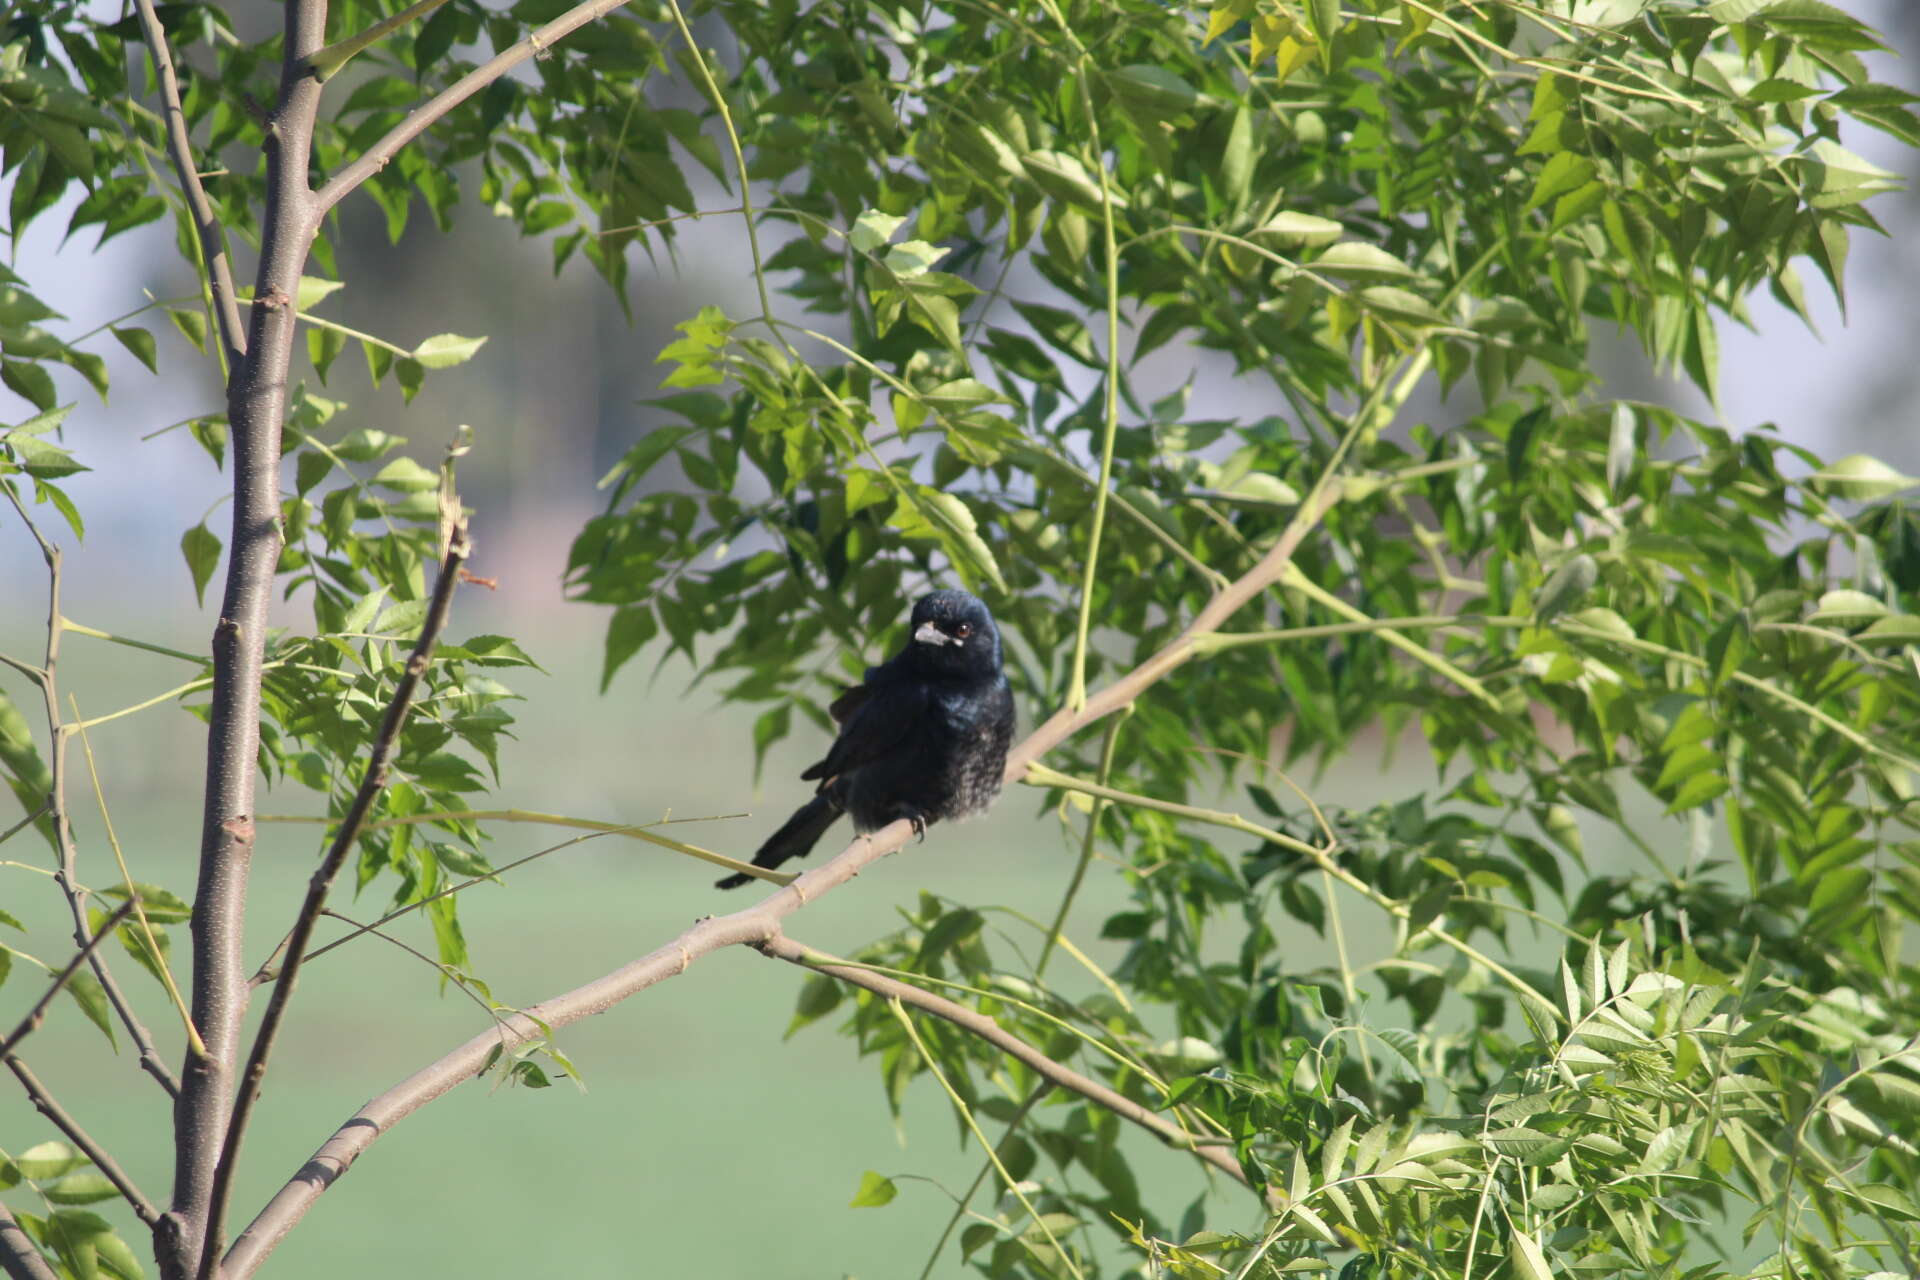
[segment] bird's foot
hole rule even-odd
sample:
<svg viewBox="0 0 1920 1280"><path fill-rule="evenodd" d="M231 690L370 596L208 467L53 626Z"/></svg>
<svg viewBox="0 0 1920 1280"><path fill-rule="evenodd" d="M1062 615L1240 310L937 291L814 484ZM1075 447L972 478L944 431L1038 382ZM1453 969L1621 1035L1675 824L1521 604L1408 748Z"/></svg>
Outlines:
<svg viewBox="0 0 1920 1280"><path fill-rule="evenodd" d="M926 836L927 822L924 817L916 813L906 816L918 841L924 843Z"/></svg>

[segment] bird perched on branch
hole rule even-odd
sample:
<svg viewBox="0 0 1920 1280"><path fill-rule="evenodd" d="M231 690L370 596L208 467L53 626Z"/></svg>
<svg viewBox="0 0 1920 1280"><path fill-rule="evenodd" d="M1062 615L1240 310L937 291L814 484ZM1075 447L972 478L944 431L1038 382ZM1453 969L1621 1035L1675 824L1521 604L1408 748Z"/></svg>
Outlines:
<svg viewBox="0 0 1920 1280"><path fill-rule="evenodd" d="M923 838L927 825L985 810L999 792L1015 722L1013 698L1003 671L1001 640L990 612L981 600L962 590L942 590L923 597L914 605L906 647L886 663L867 669L862 683L843 692L829 707L840 732L825 758L800 775L819 784L815 795L757 850L752 864L770 869L807 854L842 812L851 812L857 832L869 833L905 818ZM737 873L716 882L724 890L747 883L752 877Z"/></svg>

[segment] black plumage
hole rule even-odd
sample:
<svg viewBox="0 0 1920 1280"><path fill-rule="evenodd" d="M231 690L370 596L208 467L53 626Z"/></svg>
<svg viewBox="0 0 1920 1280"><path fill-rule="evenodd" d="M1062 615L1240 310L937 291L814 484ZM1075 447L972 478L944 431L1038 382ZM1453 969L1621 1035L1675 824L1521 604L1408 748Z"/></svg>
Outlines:
<svg viewBox="0 0 1920 1280"><path fill-rule="evenodd" d="M868 669L862 683L843 692L829 708L840 732L825 758L800 775L819 784L815 796L764 842L751 861L768 869L805 855L843 812L851 812L857 832L868 833L904 818L923 834L927 825L985 810L999 792L1015 722L1013 698L1003 671L1001 640L987 605L965 591L945 590L927 595L914 604L906 646L888 662ZM729 890L753 878L737 873L717 881L717 887Z"/></svg>

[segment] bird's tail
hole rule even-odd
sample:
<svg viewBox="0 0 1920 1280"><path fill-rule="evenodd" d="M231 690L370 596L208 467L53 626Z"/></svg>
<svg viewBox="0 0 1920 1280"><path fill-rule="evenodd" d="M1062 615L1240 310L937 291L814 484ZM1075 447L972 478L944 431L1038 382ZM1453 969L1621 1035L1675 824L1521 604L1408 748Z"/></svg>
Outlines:
<svg viewBox="0 0 1920 1280"><path fill-rule="evenodd" d="M752 859L753 865L772 870L789 860L805 856L844 810L833 791L823 791L798 810L765 841ZM742 873L737 873L716 881L716 888L731 889L743 885L755 878Z"/></svg>

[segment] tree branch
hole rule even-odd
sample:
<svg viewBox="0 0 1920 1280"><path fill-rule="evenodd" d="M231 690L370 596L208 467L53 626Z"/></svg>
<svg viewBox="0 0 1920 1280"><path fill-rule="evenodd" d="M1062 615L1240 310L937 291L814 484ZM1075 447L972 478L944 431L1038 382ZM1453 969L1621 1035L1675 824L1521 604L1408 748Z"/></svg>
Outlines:
<svg viewBox="0 0 1920 1280"><path fill-rule="evenodd" d="M931 1013L996 1046L1054 1084L1079 1094L1151 1133L1170 1146L1189 1151L1243 1184L1250 1185L1237 1160L1222 1145L1194 1143L1193 1136L1148 1108L1045 1055L1001 1027L994 1019L923 989L815 950L779 933L755 946L762 954L824 973L850 984Z"/></svg>
<svg viewBox="0 0 1920 1280"><path fill-rule="evenodd" d="M111 914L94 935L54 978L48 989L0 1046L0 1057L10 1054L25 1037L38 1028L48 1007L79 967L132 910L135 900L131 897Z"/></svg>
<svg viewBox="0 0 1920 1280"><path fill-rule="evenodd" d="M4 1269L10 1280L59 1280L59 1277L4 1203L0 1203L0 1269Z"/></svg>
<svg viewBox="0 0 1920 1280"><path fill-rule="evenodd" d="M704 918L663 946L609 974L541 1003L473 1038L376 1097L338 1128L238 1237L222 1263L225 1280L249 1277L318 1199L376 1139L406 1117L479 1073L498 1052L607 1010L656 983L684 972L695 960L727 946L759 944L780 936L779 920L852 879L871 864L905 846L914 829L904 819L854 841L838 855L806 872L756 905L726 916ZM1010 753L1005 777L1017 782L1030 764L1082 728L1120 709L1196 654L1195 637L1217 630L1228 617L1279 579L1305 535L1338 499L1338 485L1322 484L1307 498L1291 524L1259 563L1211 599L1172 643L1118 681L1092 695L1080 710L1061 709Z"/></svg>
<svg viewBox="0 0 1920 1280"><path fill-rule="evenodd" d="M60 549L45 538L9 484L0 481L0 487L40 549L48 574L47 640L42 667L32 676L41 689L49 734L49 790L45 806L55 841L58 866L53 876L68 904L73 924L73 937L139 1053L139 1063L170 1095L178 1096L178 1085L157 1052L152 1039L96 949L92 949L82 892L77 886L77 851L68 814L65 788L68 735L63 725L58 702L57 671L65 622L61 615L62 561Z"/></svg>
<svg viewBox="0 0 1920 1280"><path fill-rule="evenodd" d="M624 7L631 0L590 0L566 12L475 69L415 109L356 160L338 172L321 187L315 197L315 217L322 216L349 193L381 171L401 149L461 103L528 59L534 58L571 33L617 9Z"/></svg>
<svg viewBox="0 0 1920 1280"><path fill-rule="evenodd" d="M192 921L192 1022L204 1040L204 1053L188 1048L175 1115L173 1200L155 1239L163 1280L186 1280L202 1250L214 1173L232 1102L233 1073L250 992L243 950L246 896L255 837L254 812L259 765L261 690L269 605L283 538L280 522L280 449L294 339L298 283L317 225L307 171L322 88L304 61L325 44L326 0L286 0L281 81L266 133L266 200L244 358L228 370L227 399L232 455L232 522L228 570L211 646L214 668L208 708L207 758L198 871Z"/></svg>
<svg viewBox="0 0 1920 1280"><path fill-rule="evenodd" d="M202 254L209 274L214 310L227 356L227 369L236 369L245 357L246 348L235 287L218 223L194 163L193 150L169 47L151 0L135 0L140 22L157 74L167 130L169 152L199 238Z"/></svg>
<svg viewBox="0 0 1920 1280"><path fill-rule="evenodd" d="M141 1222L151 1227L158 1223L160 1215L154 1205L142 1194L116 1162L53 1098L36 1076L16 1054L9 1052L4 1059L5 1065L15 1074L37 1109L81 1151L85 1154L122 1195Z"/></svg>
<svg viewBox="0 0 1920 1280"><path fill-rule="evenodd" d="M432 650L449 617L452 598L471 548L465 520L456 516L426 617L371 747L364 777L322 861L311 877L305 899L287 940L287 962L272 992L251 1049L216 1165L198 1273L202 1280L211 1280L223 1245L223 1221L231 1189L231 1182L246 1128L279 1029L305 959L307 947L333 881L357 841L370 808L387 783L389 761L397 743L415 692L430 663Z"/></svg>

